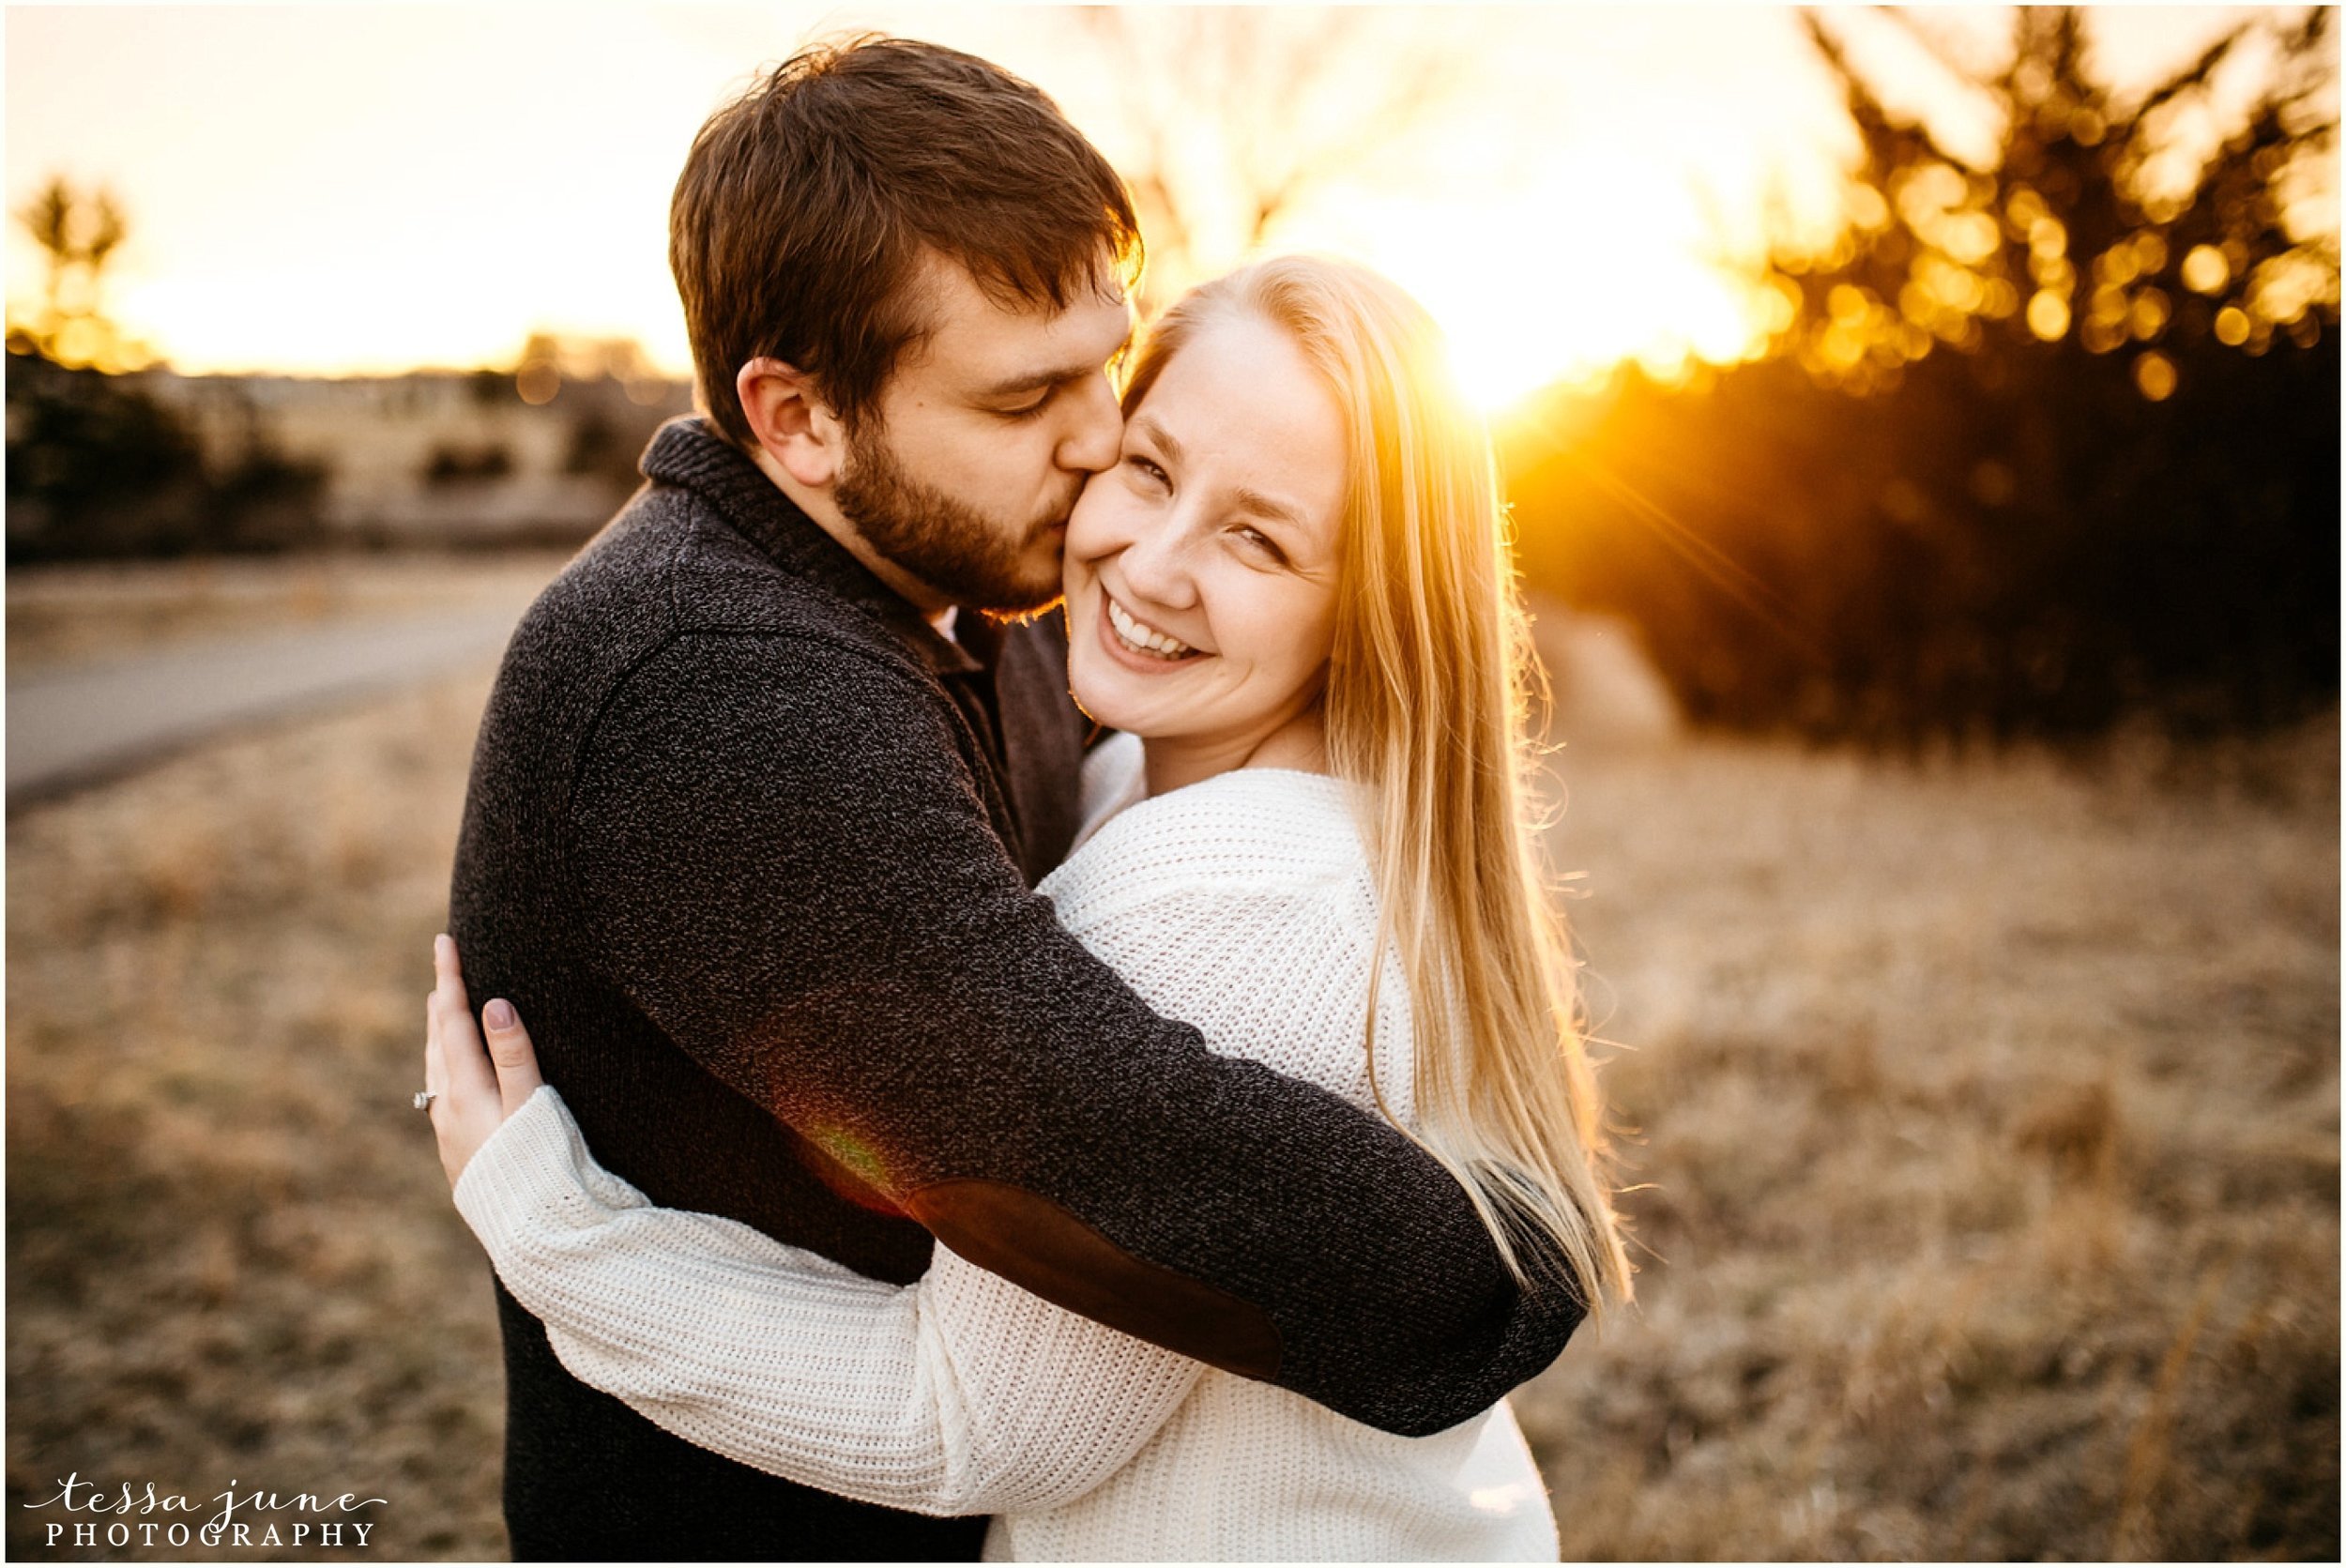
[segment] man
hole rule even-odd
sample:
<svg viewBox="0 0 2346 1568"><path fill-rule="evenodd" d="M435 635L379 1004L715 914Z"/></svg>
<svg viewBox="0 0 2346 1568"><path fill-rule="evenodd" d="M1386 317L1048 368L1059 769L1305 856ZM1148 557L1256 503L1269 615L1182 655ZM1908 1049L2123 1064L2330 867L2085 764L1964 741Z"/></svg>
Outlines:
<svg viewBox="0 0 2346 1568"><path fill-rule="evenodd" d="M670 245L708 418L670 423L643 459L648 484L547 591L517 631L482 725L456 868L451 915L474 996L512 997L597 1155L661 1204L724 1214L890 1282L918 1277L936 1240L1070 1309L1402 1433L1451 1426L1547 1363L1579 1317L1552 1269L1518 1288L1455 1181L1403 1136L1318 1088L1207 1051L1193 1028L1157 1017L1060 929L1031 887L1068 848L1086 724L1068 700L1059 623L998 624L1057 598L1060 530L1084 479L1113 462L1121 432L1106 367L1124 341L1138 238L1127 196L1109 166L1038 91L981 60L927 44L884 38L802 53L702 129L676 190ZM510 1387L506 1511L517 1557L972 1559L983 1521L919 1519L794 1486L690 1447L565 1373L536 1321L500 1291Z"/></svg>

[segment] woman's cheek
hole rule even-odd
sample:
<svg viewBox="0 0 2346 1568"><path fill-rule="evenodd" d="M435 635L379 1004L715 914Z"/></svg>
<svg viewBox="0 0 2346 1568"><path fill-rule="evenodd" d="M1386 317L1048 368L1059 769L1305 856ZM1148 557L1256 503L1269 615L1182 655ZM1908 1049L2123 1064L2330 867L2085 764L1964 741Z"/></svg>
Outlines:
<svg viewBox="0 0 2346 1568"><path fill-rule="evenodd" d="M1128 520L1123 515L1130 503L1112 471L1092 476L1078 499L1070 518L1066 547L1070 559L1080 556L1090 562L1116 547L1121 535L1128 531Z"/></svg>
<svg viewBox="0 0 2346 1568"><path fill-rule="evenodd" d="M1062 587L1071 617L1080 610L1078 601L1093 581L1094 573L1086 556L1079 550L1072 523L1070 532L1063 545L1062 563Z"/></svg>
<svg viewBox="0 0 2346 1568"><path fill-rule="evenodd" d="M1280 688L1299 694L1319 689L1333 647L1333 603L1315 590L1308 593L1285 592L1276 596L1276 603L1259 606L1257 625L1264 631Z"/></svg>

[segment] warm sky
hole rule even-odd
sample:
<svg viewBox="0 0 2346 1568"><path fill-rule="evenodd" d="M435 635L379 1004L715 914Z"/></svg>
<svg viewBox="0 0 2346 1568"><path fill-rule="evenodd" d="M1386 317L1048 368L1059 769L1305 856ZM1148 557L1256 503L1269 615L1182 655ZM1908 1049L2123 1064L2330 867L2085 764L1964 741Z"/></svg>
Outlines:
<svg viewBox="0 0 2346 1568"><path fill-rule="evenodd" d="M424 365L510 364L532 329L636 338L666 370L689 365L664 251L667 196L695 128L727 94L809 33L864 26L933 38L990 56L1045 87L1110 156L1129 167L1142 146L1134 105L1151 101L1187 157L1213 145L1196 126L1224 76L1179 48L1178 18L1131 17L1149 84L1120 78L1078 19L1059 8L579 6L16 7L7 10L6 190L13 213L52 173L112 187L129 217L131 237L110 274L108 308L182 371L390 372ZM1749 331L1736 295L1703 260L1706 250L1750 245L1759 194L1772 176L1814 208L1847 131L1790 14L1770 7L1379 8L1362 16L1351 61L1277 97L1294 125L1378 98L1396 73L1445 48L1468 61L1458 85L1296 210L1273 243L1348 251L1394 274L1443 317L1468 375L1492 400L1626 357L1733 356ZM2095 17L2110 71L2124 81L2193 54L2226 20L2221 10L2125 8ZM1883 23L1858 17L1869 53L1902 95L1945 105L1943 79ZM11 223L6 256L11 310L38 297L39 254ZM1927 25L1992 52L2003 12L1927 12ZM1257 18L1267 53L1283 35Z"/></svg>

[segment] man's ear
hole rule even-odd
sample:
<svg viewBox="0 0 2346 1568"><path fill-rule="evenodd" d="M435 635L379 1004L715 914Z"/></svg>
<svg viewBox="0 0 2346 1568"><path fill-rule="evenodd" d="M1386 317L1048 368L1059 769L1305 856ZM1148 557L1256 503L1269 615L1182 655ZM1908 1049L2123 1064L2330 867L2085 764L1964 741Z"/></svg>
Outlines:
<svg viewBox="0 0 2346 1568"><path fill-rule="evenodd" d="M744 416L760 446L798 482L815 489L828 486L837 478L845 454L846 438L844 425L821 397L810 376L782 359L762 357L744 363L737 373L737 391Z"/></svg>

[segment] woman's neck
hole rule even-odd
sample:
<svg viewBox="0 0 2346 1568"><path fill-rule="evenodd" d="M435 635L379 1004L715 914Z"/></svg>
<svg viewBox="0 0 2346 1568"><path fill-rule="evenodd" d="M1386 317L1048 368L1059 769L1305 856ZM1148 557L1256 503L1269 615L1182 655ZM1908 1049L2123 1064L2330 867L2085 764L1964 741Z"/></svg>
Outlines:
<svg viewBox="0 0 2346 1568"><path fill-rule="evenodd" d="M1148 794L1152 798L1240 769L1276 769L1317 773L1328 772L1323 730L1318 711L1297 716L1265 737L1202 740L1186 737L1143 738L1144 771Z"/></svg>

